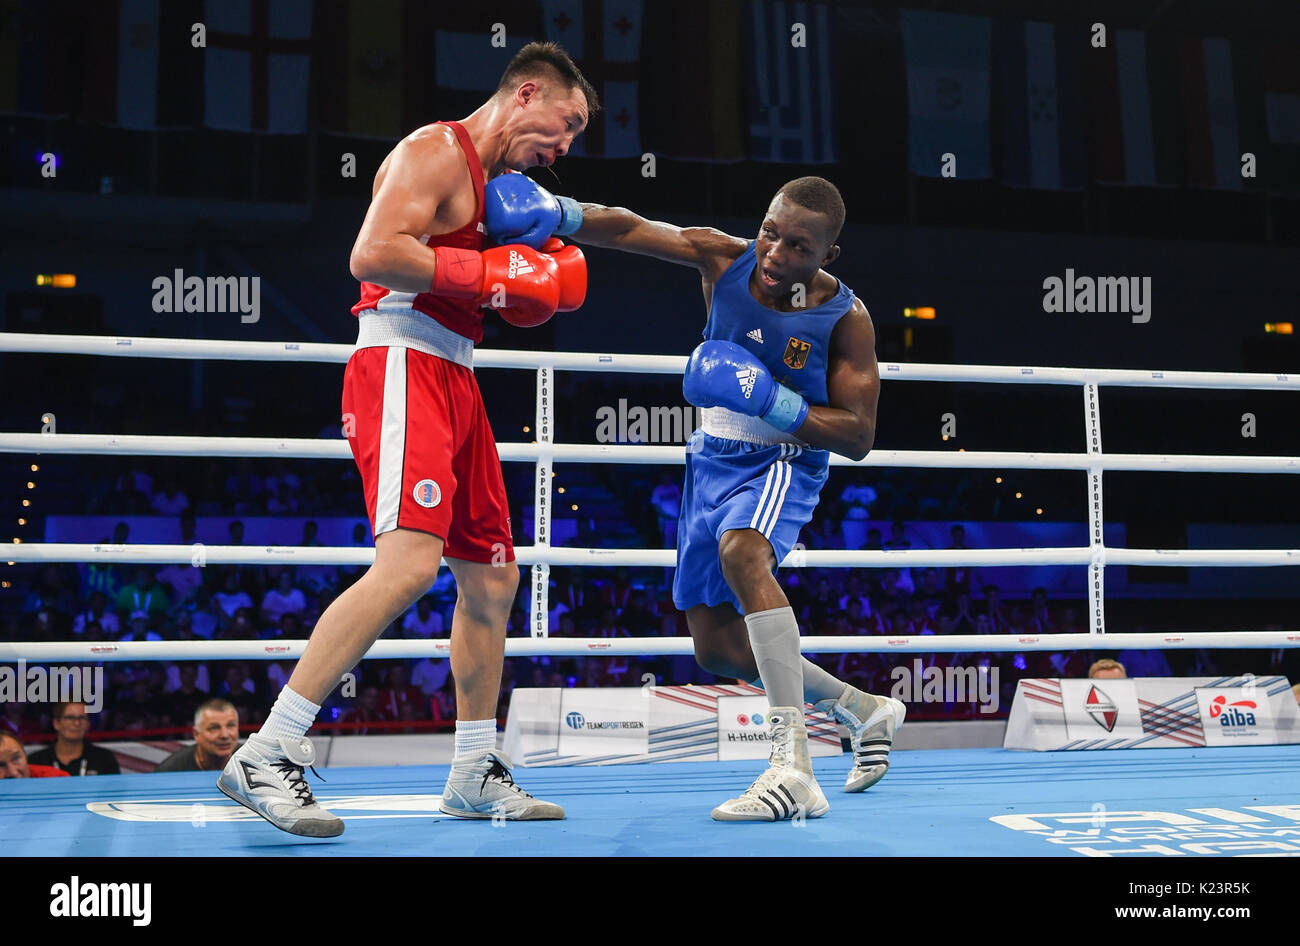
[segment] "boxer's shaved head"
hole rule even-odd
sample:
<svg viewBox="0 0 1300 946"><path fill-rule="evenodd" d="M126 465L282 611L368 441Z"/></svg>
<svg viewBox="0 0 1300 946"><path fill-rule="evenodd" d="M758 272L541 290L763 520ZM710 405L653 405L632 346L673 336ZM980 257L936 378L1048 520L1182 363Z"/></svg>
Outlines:
<svg viewBox="0 0 1300 946"><path fill-rule="evenodd" d="M531 42L519 50L505 70L497 91L509 93L522 82L532 80L543 86L554 83L566 90L580 89L588 105L588 117L600 109L599 99L595 89L564 50L558 44L551 42Z"/></svg>
<svg viewBox="0 0 1300 946"><path fill-rule="evenodd" d="M805 176L788 182L779 192L793 203L826 217L826 238L828 244L834 244L840 234L845 218L845 206L838 188L828 180L815 176Z"/></svg>

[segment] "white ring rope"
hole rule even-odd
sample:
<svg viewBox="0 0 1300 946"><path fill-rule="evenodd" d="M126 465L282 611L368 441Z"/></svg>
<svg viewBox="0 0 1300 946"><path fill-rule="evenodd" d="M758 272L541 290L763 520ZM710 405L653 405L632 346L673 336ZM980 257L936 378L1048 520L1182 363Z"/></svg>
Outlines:
<svg viewBox="0 0 1300 946"><path fill-rule="evenodd" d="M0 547L0 560L19 562L103 562L129 564L191 564L196 566L241 564L370 565L374 560L374 548L321 547L130 544L24 543ZM781 562L781 567L847 567L896 568L980 566L1090 565L1095 551L1087 546L1001 549L815 550L795 549ZM1133 549L1109 547L1104 549L1105 565L1240 567L1300 566L1300 549L1254 550ZM518 565L675 567L676 552L672 549L636 549L520 546L514 549Z"/></svg>
<svg viewBox="0 0 1300 946"><path fill-rule="evenodd" d="M1126 369L1092 369L1037 367L883 363L878 364L882 379L893 380L1084 385L1088 383L1117 386L1300 391L1300 375L1227 372L1153 371ZM347 344L236 341L138 337L0 333L0 352L226 360L346 363L355 347ZM475 367L533 369L547 367L558 370L679 374L685 369L686 356L541 352L487 349L476 349L474 357Z"/></svg>
<svg viewBox="0 0 1300 946"><path fill-rule="evenodd" d="M1218 632L1088 634L904 635L807 636L800 638L803 653L1007 653L1072 651L1076 650L1277 648L1300 646L1300 632L1243 630ZM301 656L308 642L304 639L263 641L30 642L0 643L0 663L143 661L174 660L293 660ZM630 638L507 638L504 651L507 657L617 655L688 656L695 654L690 636ZM378 640L366 655L366 659L399 659L444 658L450 655L449 639L428 640Z"/></svg>
<svg viewBox="0 0 1300 946"><path fill-rule="evenodd" d="M870 467L900 467L938 469L1038 469L1086 471L1098 466L1103 471L1300 474L1300 457L1137 454L1107 454L962 451L873 450L862 462L831 455L831 465ZM274 457L308 459L353 459L347 443L340 439L80 434L0 433L0 453L215 457ZM685 447L626 444L549 444L545 451L554 462L637 464L683 464ZM502 462L536 462L543 452L537 443L497 443Z"/></svg>
<svg viewBox="0 0 1300 946"><path fill-rule="evenodd" d="M1091 543L1085 548L872 551L795 550L781 565L788 567L947 567L963 565L1088 565L1090 569L1090 633L1032 636L804 637L804 651L866 652L892 650L931 652L1110 649L1122 644L1134 647L1300 647L1300 633L1235 631L1181 635L1139 634L1104 635L1101 583L1105 565L1210 566L1300 566L1300 550L1171 550L1106 548L1101 542L1100 475L1105 471L1233 473L1300 473L1300 458L1102 453L1097 386L1300 391L1300 376L1242 373L880 363L883 380L1082 385L1088 441L1086 454L883 450L857 462L833 455L832 465L961 469L1056 469L1088 472ZM550 468L557 462L674 464L685 461L681 446L553 444L555 370L681 374L687 359L681 356L481 350L475 351L474 366L537 370L536 443L498 444L500 460L535 463L535 545L515 549L519 565L532 565L531 640L508 640L507 655L616 653L691 654L690 638L644 638L634 641L549 638L546 622L550 565L599 565L674 566L675 550L558 548L549 546ZM346 442L326 439L0 433L0 452L345 459L352 456ZM135 357L346 363L355 348L336 344L0 333L0 351ZM107 560L132 563L251 564L291 561L300 564L368 565L374 560L374 549L31 543L11 545L7 559L14 562ZM92 644L0 644L0 659L56 659L181 659L174 654L235 655L258 658L299 656L306 641L269 644L250 642L137 642ZM447 642L377 641L369 657L446 656Z"/></svg>

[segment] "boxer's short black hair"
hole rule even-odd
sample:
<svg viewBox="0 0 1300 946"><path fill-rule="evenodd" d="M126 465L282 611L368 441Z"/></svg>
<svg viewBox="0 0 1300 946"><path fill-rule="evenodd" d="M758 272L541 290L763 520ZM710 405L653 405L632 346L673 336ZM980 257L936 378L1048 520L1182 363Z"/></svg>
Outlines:
<svg viewBox="0 0 1300 946"><path fill-rule="evenodd" d="M524 80L545 78L558 79L568 89L579 88L587 100L589 117L600 109L598 93L563 48L552 42L531 42L519 50L507 67L498 86L498 91L512 89Z"/></svg>
<svg viewBox="0 0 1300 946"><path fill-rule="evenodd" d="M790 181L779 191L794 203L809 210L826 215L829 221L828 233L833 244L838 237L845 219L845 207L841 194L835 185L822 177L806 176Z"/></svg>

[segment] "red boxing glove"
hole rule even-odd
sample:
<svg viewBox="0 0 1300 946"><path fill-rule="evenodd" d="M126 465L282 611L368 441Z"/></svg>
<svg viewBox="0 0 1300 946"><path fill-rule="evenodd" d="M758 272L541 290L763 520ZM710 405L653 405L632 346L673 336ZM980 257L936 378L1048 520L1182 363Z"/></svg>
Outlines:
<svg viewBox="0 0 1300 946"><path fill-rule="evenodd" d="M481 255L484 270L483 289L480 302L496 309L508 323L521 327L533 327L543 324L554 315L561 298L558 266L552 258L521 245L508 245L484 251Z"/></svg>
<svg viewBox="0 0 1300 946"><path fill-rule="evenodd" d="M542 248L542 252L554 260L561 289L557 311L570 311L578 309L584 303L587 287L587 270L584 253L576 246L563 244L558 238L550 238Z"/></svg>

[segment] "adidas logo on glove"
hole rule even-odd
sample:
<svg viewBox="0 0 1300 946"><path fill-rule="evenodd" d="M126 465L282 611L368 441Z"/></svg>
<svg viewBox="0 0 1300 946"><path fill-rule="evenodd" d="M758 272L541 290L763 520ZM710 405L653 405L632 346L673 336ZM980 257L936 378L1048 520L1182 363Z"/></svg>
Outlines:
<svg viewBox="0 0 1300 946"><path fill-rule="evenodd" d="M523 258L517 251L511 250L510 252L508 268L508 278L512 279L519 275L524 275L534 272L534 267Z"/></svg>
<svg viewBox="0 0 1300 946"><path fill-rule="evenodd" d="M737 370L736 375L745 398L749 399L751 395L758 376L756 369L752 368Z"/></svg>

